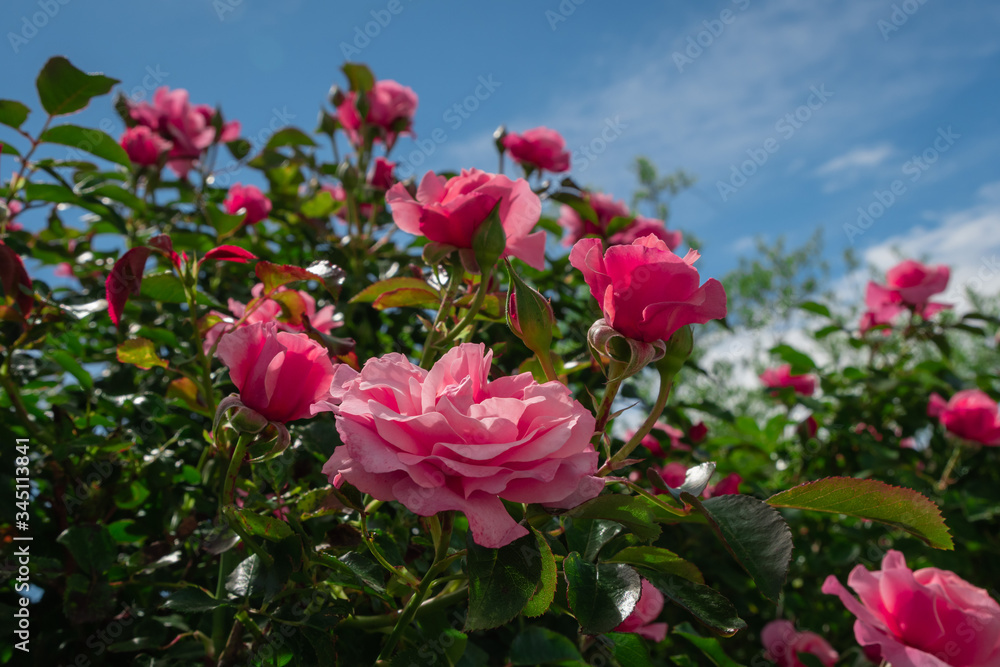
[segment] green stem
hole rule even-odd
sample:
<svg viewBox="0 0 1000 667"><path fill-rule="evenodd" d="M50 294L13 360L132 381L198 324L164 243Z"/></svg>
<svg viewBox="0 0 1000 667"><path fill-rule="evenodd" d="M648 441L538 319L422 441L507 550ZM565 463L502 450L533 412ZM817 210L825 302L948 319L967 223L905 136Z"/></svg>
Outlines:
<svg viewBox="0 0 1000 667"><path fill-rule="evenodd" d="M950 483L949 478L960 458L961 452L961 443L956 443L955 446L937 486L938 491L944 491Z"/></svg>
<svg viewBox="0 0 1000 667"><path fill-rule="evenodd" d="M631 438L612 458L608 460L598 473L598 476L606 476L616 469L632 452L652 429L661 415L665 407L673 384L672 380L668 380L661 378L658 393L655 404L644 422Z"/></svg>
<svg viewBox="0 0 1000 667"><path fill-rule="evenodd" d="M220 498L220 507L224 507L235 504L234 502L235 486L239 471L243 461L247 447L255 439L255 434L245 433L241 433L235 446L226 474L222 496Z"/></svg>
<svg viewBox="0 0 1000 667"><path fill-rule="evenodd" d="M202 389L211 414L215 414L216 406L211 377L211 359L205 355L197 321L196 286L188 286L185 277L181 274L180 279L184 285L185 295L189 310L189 315L193 331L192 335L198 361L201 368L201 379ZM192 262L197 261L192 257Z"/></svg>
<svg viewBox="0 0 1000 667"><path fill-rule="evenodd" d="M361 530L362 538L369 550L378 562L391 574L400 577L409 585L415 587L419 585L419 580L406 569L405 566L397 567L392 565L376 545L369 532L367 526L366 516L363 512L361 515Z"/></svg>
<svg viewBox="0 0 1000 667"><path fill-rule="evenodd" d="M449 268L449 277L437 314L425 340L420 361L420 368L429 369L433 362L433 354L436 344L436 339L440 325L444 322L450 310L454 292L457 288L461 276L464 272L463 268L459 266Z"/></svg>
<svg viewBox="0 0 1000 667"><path fill-rule="evenodd" d="M661 508L670 513L679 516L686 516L687 514L684 510L670 505L661 500L656 496L639 486L631 482L626 482L627 487L637 493L637 494L646 498Z"/></svg>
<svg viewBox="0 0 1000 667"><path fill-rule="evenodd" d="M443 514L444 521L439 530L432 531L438 535L435 547L435 557L434 561L422 579L417 590L408 602L397 620L391 633L378 657L378 661L390 659L403 633L410 625L420 607L424 601L437 575L448 567L445 558L450 542L453 519L453 512L447 512ZM439 521L438 516L430 517L431 522L435 523Z"/></svg>
<svg viewBox="0 0 1000 667"><path fill-rule="evenodd" d="M481 308L489 289L489 284L492 274L492 270L488 270L483 272L476 294L473 301L469 306L465 314L440 343L443 345L447 345L454 341L475 318Z"/></svg>
<svg viewBox="0 0 1000 667"><path fill-rule="evenodd" d="M625 363L612 359L608 369L609 377L620 379L609 380L606 386L603 399L597 410L595 431L599 436L603 433L609 419L613 402L618 393L620 386L624 380L621 376L626 365Z"/></svg>
<svg viewBox="0 0 1000 667"><path fill-rule="evenodd" d="M217 607L213 612L213 621L212 642L215 649L215 656L220 657L224 649L226 640L225 625L225 617L226 607ZM223 600L225 592L225 583L229 573L232 562L231 555L233 555L232 551L227 551L220 554L219 561L219 566L215 596L216 600Z"/></svg>
<svg viewBox="0 0 1000 667"><path fill-rule="evenodd" d="M550 351L543 351L536 354L547 380L556 382L560 381L557 373L552 362Z"/></svg>

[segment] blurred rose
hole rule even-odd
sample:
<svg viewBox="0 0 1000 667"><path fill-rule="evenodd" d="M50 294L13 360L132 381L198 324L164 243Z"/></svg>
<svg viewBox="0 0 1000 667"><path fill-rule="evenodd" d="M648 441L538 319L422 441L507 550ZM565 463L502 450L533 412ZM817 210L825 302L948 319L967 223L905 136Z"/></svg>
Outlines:
<svg viewBox="0 0 1000 667"><path fill-rule="evenodd" d="M889 270L886 274L887 288L897 291L904 303L916 306L923 306L928 303L930 296L944 291L947 287L950 275L950 269L947 265L927 266L913 260L905 260Z"/></svg>
<svg viewBox="0 0 1000 667"><path fill-rule="evenodd" d="M776 620L767 624L761 633L761 640L766 650L766 657L776 663L780 667L806 667L797 657L800 653L812 654L826 667L832 667L840 657L825 639L810 631L797 632L792 623L786 620Z"/></svg>
<svg viewBox="0 0 1000 667"><path fill-rule="evenodd" d="M976 389L958 391L947 403L938 393L931 393L928 409L928 415L939 419L942 425L949 431L960 437L989 446L1000 446L1000 415L998 415L998 405L983 391Z"/></svg>
<svg viewBox="0 0 1000 667"><path fill-rule="evenodd" d="M334 367L325 348L304 334L279 331L275 322L266 322L243 327L222 337L217 348L217 356L229 368L231 381L238 387L242 404L273 422L284 423L308 417L326 408L318 407L320 402L328 398L334 374Z"/></svg>
<svg viewBox="0 0 1000 667"><path fill-rule="evenodd" d="M523 165L529 165L539 169L556 173L565 172L570 169L570 155L565 149L565 142L562 136L557 132L548 128L539 127L528 130L521 134L511 133L506 135L503 140L503 144L514 160Z"/></svg>
<svg viewBox="0 0 1000 667"><path fill-rule="evenodd" d="M693 444L698 444L707 437L708 429L702 421L694 424L688 429L687 436L689 441Z"/></svg>
<svg viewBox="0 0 1000 667"><path fill-rule="evenodd" d="M378 499L398 501L413 512L426 517L450 509L465 513L476 544L495 549L530 533L509 515L500 498L519 503L540 503L551 507L571 508L598 495L605 483L595 476L599 456L590 443L596 422L592 414L572 397L566 386L558 382L536 383L529 372L488 381L493 354L481 344L463 344L450 350L427 372L395 353L367 361L360 373L340 365L333 384L330 402L343 443L322 469L336 486L345 481Z"/></svg>
<svg viewBox="0 0 1000 667"><path fill-rule="evenodd" d="M664 595L646 579L642 579L640 598L631 614L620 624L612 630L616 632L623 632L634 633L654 642L660 642L664 640L668 629L667 623L654 623L664 608Z"/></svg>
<svg viewBox="0 0 1000 667"><path fill-rule="evenodd" d="M382 190L387 190L391 188L394 183L393 173L396 163L390 161L380 156L375 159L375 163L369 181L372 187Z"/></svg>
<svg viewBox="0 0 1000 667"><path fill-rule="evenodd" d="M890 549L883 558L881 570L873 572L858 564L850 573L847 584L859 595L857 599L831 574L821 588L824 593L836 595L856 618L854 629L856 640L864 647L878 647L883 659L895 667L995 667L1000 664L1000 606L985 590L973 586L952 572L930 567L913 572L907 567L902 553Z"/></svg>
<svg viewBox="0 0 1000 667"><path fill-rule="evenodd" d="M383 140L391 149L400 134L411 134L412 121L418 104L418 97L412 89L392 80L375 81L374 87L367 93L368 110L363 122L380 130L375 140ZM353 145L358 146L362 144L361 128L362 120L356 106L357 93L348 91L343 101L337 108L337 118L343 127Z"/></svg>
<svg viewBox="0 0 1000 667"><path fill-rule="evenodd" d="M807 374L799 375L791 375L791 364L785 364L775 368L767 369L759 376L761 380L766 387L777 389L787 387L792 387L796 393L807 396L811 396L815 392L816 386L816 379L812 376Z"/></svg>
<svg viewBox="0 0 1000 667"><path fill-rule="evenodd" d="M504 176L472 169L464 171L449 180L428 171L423 178L415 200L401 183L394 185L387 194L386 201L391 207L394 220L399 228L408 233L462 249L472 249L474 235L481 223L485 221L494 207L500 202L499 215L506 237L506 254L517 257L536 269L544 269L545 232L531 233L541 214L541 202L524 179L513 181Z"/></svg>
<svg viewBox="0 0 1000 667"><path fill-rule="evenodd" d="M611 246L604 254L601 239L581 239L570 252L570 263L581 271L608 324L624 336L647 343L666 339L683 326L723 318L726 314L726 295L721 283L712 278L699 287L700 277L693 265L700 255L691 249L684 258L675 255L664 242L651 235L627 245Z"/></svg>
<svg viewBox="0 0 1000 667"><path fill-rule="evenodd" d="M241 210L245 210L244 225L250 225L255 224L264 220L268 217L272 207L271 201L255 186L251 185L245 186L236 182L229 190L224 203L227 211L230 215L237 215Z"/></svg>
<svg viewBox="0 0 1000 667"><path fill-rule="evenodd" d="M640 216L636 216L632 224L608 238L608 245L628 245L638 239L651 234L666 244L669 249L674 250L682 243L682 232L668 230L662 220Z"/></svg>
<svg viewBox="0 0 1000 667"><path fill-rule="evenodd" d="M639 215L633 217L627 205L621 201L615 201L611 195L594 192L585 192L583 198L595 212L597 219L596 223L584 218L574 209L566 204L562 206L558 222L566 231L563 241L564 245L571 246L586 236L596 236L606 241L607 245L628 245L639 239L651 234L662 241L673 251L683 242L681 232L668 230L664 221ZM627 225L609 234L614 218L632 218Z"/></svg>
<svg viewBox="0 0 1000 667"><path fill-rule="evenodd" d="M731 473L715 484L707 486L702 495L703 498L708 498L726 495L734 495L739 493L739 486L742 481L742 477L736 473Z"/></svg>
<svg viewBox="0 0 1000 667"><path fill-rule="evenodd" d="M169 151L172 143L164 139L147 126L139 125L128 129L124 132L120 140L120 144L125 150L133 164L145 166L155 165L159 162L161 155Z"/></svg>
<svg viewBox="0 0 1000 667"><path fill-rule="evenodd" d="M2 286L5 299L17 304L23 317L27 317L33 309L34 303L32 281L27 272L20 256L0 240L0 286Z"/></svg>

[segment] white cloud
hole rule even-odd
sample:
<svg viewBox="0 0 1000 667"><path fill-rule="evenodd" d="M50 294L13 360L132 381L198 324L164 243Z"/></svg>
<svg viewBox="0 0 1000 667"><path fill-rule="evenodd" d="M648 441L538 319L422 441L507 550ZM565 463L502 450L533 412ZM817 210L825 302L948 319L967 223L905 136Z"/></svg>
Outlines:
<svg viewBox="0 0 1000 667"><path fill-rule="evenodd" d="M868 168L878 166L894 152L890 144L882 144L871 147L856 147L847 152L828 161L819 167L816 173L822 175L826 175L859 168Z"/></svg>

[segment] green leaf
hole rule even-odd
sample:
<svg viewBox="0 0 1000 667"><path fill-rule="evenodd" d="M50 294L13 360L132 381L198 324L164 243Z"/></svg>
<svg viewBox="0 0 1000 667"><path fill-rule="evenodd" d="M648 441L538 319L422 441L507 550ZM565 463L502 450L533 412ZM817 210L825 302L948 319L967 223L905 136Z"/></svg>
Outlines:
<svg viewBox="0 0 1000 667"><path fill-rule="evenodd" d="M238 597L245 597L258 587L257 581L262 574L264 567L261 561L257 555L253 554L244 560L231 572L226 581L225 588L228 592Z"/></svg>
<svg viewBox="0 0 1000 667"><path fill-rule="evenodd" d="M583 660L573 641L565 636L539 626L530 626L516 636L510 646L510 664L518 666L533 666L555 663L568 660Z"/></svg>
<svg viewBox="0 0 1000 667"><path fill-rule="evenodd" d="M567 205L576 211L582 218L595 224L598 222L596 212L584 199L577 195L569 192L561 191L557 191L551 195L551 199Z"/></svg>
<svg viewBox="0 0 1000 667"><path fill-rule="evenodd" d="M236 215L231 215L224 212L213 205L207 205L205 209L211 225L216 231L218 237L221 238L228 236L241 227L245 218L245 213Z"/></svg>
<svg viewBox="0 0 1000 667"><path fill-rule="evenodd" d="M309 218L324 218L330 215L334 210L336 205L330 192L323 190L308 200L302 203L300 210L303 215Z"/></svg>
<svg viewBox="0 0 1000 667"><path fill-rule="evenodd" d="M828 307L820 303L809 301L799 304L799 308L828 318L831 318L831 313Z"/></svg>
<svg viewBox="0 0 1000 667"><path fill-rule="evenodd" d="M385 570L377 563L365 555L355 552L350 552L340 557L339 561L345 565L361 582L377 592L381 593L385 591Z"/></svg>
<svg viewBox="0 0 1000 667"><path fill-rule="evenodd" d="M269 294L279 287L295 282L305 280L313 280L322 283L322 278L301 267L290 265L280 265L262 260L258 262L255 268L256 275L265 284L265 293Z"/></svg>
<svg viewBox="0 0 1000 667"><path fill-rule="evenodd" d="M698 567L667 549L649 546L636 546L623 549L613 556L605 561L611 563L622 563L638 567L648 567L664 574L675 575L700 584L704 584L704 578Z"/></svg>
<svg viewBox="0 0 1000 667"><path fill-rule="evenodd" d="M498 549L491 549L477 545L473 540L470 532L467 539L469 583L469 606L465 627L465 631L489 629L506 624L519 614L536 591L542 572L542 561L536 537L530 534L516 540Z"/></svg>
<svg viewBox="0 0 1000 667"><path fill-rule="evenodd" d="M80 127L73 125L61 125L47 129L39 138L40 141L72 147L129 168L131 163L125 150L111 137L100 130Z"/></svg>
<svg viewBox="0 0 1000 667"><path fill-rule="evenodd" d="M99 575L105 572L115 561L118 549L108 529L104 525L82 524L77 524L65 530L55 540L66 547L78 565L85 571L93 575Z"/></svg>
<svg viewBox="0 0 1000 667"><path fill-rule="evenodd" d="M18 101L8 100L0 100L0 123L16 129L20 127L27 118L30 113L30 109L22 103Z"/></svg>
<svg viewBox="0 0 1000 667"><path fill-rule="evenodd" d="M782 344L771 348L770 352L776 355L791 366L791 373L797 375L807 373L816 368L815 362L807 355L785 344Z"/></svg>
<svg viewBox="0 0 1000 667"><path fill-rule="evenodd" d="M416 290L433 290L425 281L417 278L407 277L397 277L379 281L368 286L349 300L349 303L373 303L381 296L389 292L405 289Z"/></svg>
<svg viewBox="0 0 1000 667"><path fill-rule="evenodd" d="M683 578L664 574L648 568L637 568L640 575L656 587L667 598L690 613L715 632L723 636L731 636L748 626L738 615L735 608L729 600L710 587L693 582Z"/></svg>
<svg viewBox="0 0 1000 667"><path fill-rule="evenodd" d="M566 538L569 550L581 553L586 561L591 562L595 561L599 552L603 547L623 530L623 525L613 521L597 519L578 519L572 519L572 524L566 530Z"/></svg>
<svg viewBox="0 0 1000 667"><path fill-rule="evenodd" d="M400 289L385 293L379 296L372 305L376 310L382 311L389 308L402 307L434 306L439 304L440 298L436 292L428 288L422 289Z"/></svg>
<svg viewBox="0 0 1000 667"><path fill-rule="evenodd" d="M134 525L135 521L131 519L122 519L108 525L108 529L113 539L120 544L134 544L143 542L147 536L140 534L134 534L129 531L130 527Z"/></svg>
<svg viewBox="0 0 1000 667"><path fill-rule="evenodd" d="M36 85L43 108L52 116L64 115L78 111L86 107L91 98L108 93L119 80L97 74L88 74L76 68L64 57L58 56L50 59L42 69L36 81Z"/></svg>
<svg viewBox="0 0 1000 667"><path fill-rule="evenodd" d="M635 667L653 667L646 642L639 636L633 633L613 633L603 635L611 644L603 644L609 649L617 662L622 666Z"/></svg>
<svg viewBox="0 0 1000 667"><path fill-rule="evenodd" d="M557 566L550 546L542 533L532 527L531 530L537 540L541 562L541 568L540 581L534 593L521 612L528 618L540 616L548 610L553 601L557 585Z"/></svg>
<svg viewBox="0 0 1000 667"><path fill-rule="evenodd" d="M171 270L144 276L140 288L140 296L163 303L186 303L186 299L183 284Z"/></svg>
<svg viewBox="0 0 1000 667"><path fill-rule="evenodd" d="M689 623L686 622L679 625L673 630L673 634L683 637L701 651L712 663L718 667L743 667L728 657L717 639L710 637L704 637L696 633Z"/></svg>
<svg viewBox="0 0 1000 667"><path fill-rule="evenodd" d="M949 550L954 548L951 536L938 508L931 500L911 489L892 486L876 480L841 477L831 477L803 484L770 497L766 502L774 507L793 508L842 514L877 521L905 530L934 548Z"/></svg>
<svg viewBox="0 0 1000 667"><path fill-rule="evenodd" d="M689 494L683 494L682 499L694 506L708 518L710 524L730 553L751 576L764 596L776 602L779 597L787 574L793 546L791 531L781 515L765 502L742 494L724 495L702 501Z"/></svg>
<svg viewBox="0 0 1000 667"><path fill-rule="evenodd" d="M259 515L249 510L231 507L226 507L225 512L226 516L236 521L242 530L251 535L261 537L272 542L278 542L292 534L292 529L284 522L274 517Z"/></svg>
<svg viewBox="0 0 1000 667"><path fill-rule="evenodd" d="M64 350L50 350L47 355L67 372L77 379L80 385L88 389L93 389L94 383L93 378L72 354Z"/></svg>
<svg viewBox="0 0 1000 667"><path fill-rule="evenodd" d="M181 612L206 612L228 604L216 599L203 589L196 587L189 587L180 589L169 595L163 604L163 608L172 609Z"/></svg>
<svg viewBox="0 0 1000 667"><path fill-rule="evenodd" d="M270 138L265 147L267 149L273 149L285 146L316 146L315 141L300 129L293 127L287 127L278 131Z"/></svg>
<svg viewBox="0 0 1000 667"><path fill-rule="evenodd" d="M661 529L655 522L657 515L656 509L649 501L637 496L627 496L616 494L609 494L592 499L565 513L564 516L579 518L609 519L624 525L644 541L650 541L659 536Z"/></svg>
<svg viewBox="0 0 1000 667"><path fill-rule="evenodd" d="M170 364L158 356L155 344L150 340L142 338L129 339L117 346L117 358L122 363L132 364L144 370L148 370L154 367L166 368Z"/></svg>
<svg viewBox="0 0 1000 667"><path fill-rule="evenodd" d="M151 492L140 480L134 480L126 486L119 486L115 495L115 501L117 506L122 509L135 509L141 506L149 496Z"/></svg>
<svg viewBox="0 0 1000 667"><path fill-rule="evenodd" d="M632 613L640 596L642 580L634 569L625 564L592 564L587 562L576 552L572 552L563 560L563 568L567 584L567 597L569 605L584 632L588 634L596 634L610 631L621 623Z"/></svg>
<svg viewBox="0 0 1000 667"><path fill-rule="evenodd" d="M363 92L367 93L372 89L375 83L375 77L366 65L358 63L346 63L342 66L342 70L349 81L350 90Z"/></svg>

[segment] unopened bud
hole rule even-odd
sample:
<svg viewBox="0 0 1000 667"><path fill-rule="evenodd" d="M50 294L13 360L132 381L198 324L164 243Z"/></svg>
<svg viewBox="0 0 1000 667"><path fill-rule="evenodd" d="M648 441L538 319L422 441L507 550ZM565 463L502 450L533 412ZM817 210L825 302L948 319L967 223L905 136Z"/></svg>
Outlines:
<svg viewBox="0 0 1000 667"><path fill-rule="evenodd" d="M666 342L664 355L656 364L662 378L669 380L677 374L693 350L693 334L690 326L686 325L675 332Z"/></svg>
<svg viewBox="0 0 1000 667"><path fill-rule="evenodd" d="M508 293L507 312L507 321L510 328L525 344L528 348L537 354L547 354L551 347L552 339L552 332L555 320L550 303L538 292L525 283L511 271L511 288Z"/></svg>
<svg viewBox="0 0 1000 667"><path fill-rule="evenodd" d="M500 199L486 218L475 231L472 241L472 246L476 262L481 273L485 274L491 271L506 249L506 234L499 216Z"/></svg>

